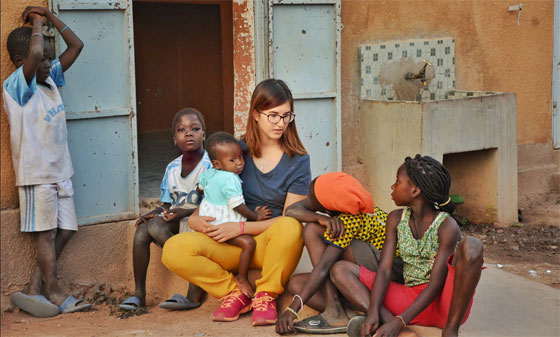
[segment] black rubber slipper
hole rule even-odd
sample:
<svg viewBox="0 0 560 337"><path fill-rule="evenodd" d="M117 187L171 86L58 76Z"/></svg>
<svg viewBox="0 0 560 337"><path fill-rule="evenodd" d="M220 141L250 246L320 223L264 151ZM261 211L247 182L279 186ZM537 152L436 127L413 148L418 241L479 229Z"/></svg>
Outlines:
<svg viewBox="0 0 560 337"><path fill-rule="evenodd" d="M294 324L295 329L300 332L312 334L328 334L345 333L347 329L347 326L337 327L333 327L319 314L295 323Z"/></svg>

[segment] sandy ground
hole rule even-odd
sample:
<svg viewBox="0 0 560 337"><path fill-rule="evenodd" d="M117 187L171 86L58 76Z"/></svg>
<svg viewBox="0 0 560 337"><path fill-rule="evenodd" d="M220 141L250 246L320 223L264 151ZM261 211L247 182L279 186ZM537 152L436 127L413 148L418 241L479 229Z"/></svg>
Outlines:
<svg viewBox="0 0 560 337"><path fill-rule="evenodd" d="M499 227L488 225L469 224L461 229L464 234L478 237L484 244L484 255L485 263L518 275L530 280L560 289L560 226L547 225L518 224L513 226Z"/></svg>
<svg viewBox="0 0 560 337"><path fill-rule="evenodd" d="M2 312L0 336L164 336L237 336L244 337L277 336L274 331L274 326L260 327L252 327L250 314L243 315L238 321L230 323L213 323L210 318L212 312L218 305L218 301L213 298L207 299L200 308L186 312L182 311L174 312L159 308L157 304L164 299L147 297L149 306L144 314L128 316L116 307L126 295L108 287L101 285L76 295L96 304L90 311L56 316L48 319L35 318L16 309L12 312ZM485 264L522 276L527 279L560 289L560 227L548 225L530 225L503 227L469 224L462 229L465 234L479 237L485 245ZM316 313L307 307L302 313L303 318Z"/></svg>
<svg viewBox="0 0 560 337"><path fill-rule="evenodd" d="M47 319L38 319L22 312L6 313L2 315L1 326L1 333L2 337L13 336L103 336L191 336L195 337L212 336L242 336L250 337L275 336L274 326L256 327L251 326L251 314L245 314L238 321L230 323L212 322L210 318L213 310L218 306L218 301L210 297L200 308L189 311L167 311L154 304L149 307L146 314L122 319L111 313L112 306L102 305L97 305L91 310L87 312L60 315ZM315 314L311 309L307 309L302 313L308 316Z"/></svg>

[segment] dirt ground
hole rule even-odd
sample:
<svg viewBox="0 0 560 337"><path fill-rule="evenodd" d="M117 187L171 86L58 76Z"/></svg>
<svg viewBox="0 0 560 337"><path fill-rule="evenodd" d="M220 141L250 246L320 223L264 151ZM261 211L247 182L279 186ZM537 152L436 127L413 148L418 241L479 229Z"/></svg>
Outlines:
<svg viewBox="0 0 560 337"><path fill-rule="evenodd" d="M170 336L192 336L196 337L217 336L237 336L250 337L275 336L274 327L251 327L251 314L242 316L240 320L232 323L213 323L210 319L211 314L218 304L218 300L211 298L207 299L200 308L187 312L172 312L159 308L156 304L164 300L159 298L148 298L149 307L138 315L128 315L118 309L118 305L126 295L105 285L96 285L77 294L95 304L91 311L61 315L47 319L38 319L16 309L12 312L6 312L1 315L1 336ZM481 238L485 247L485 263L560 290L560 227L549 225L522 225L506 227L496 227L489 225L466 224L462 229L464 234ZM313 310L306 308L303 312L304 317L314 315Z"/></svg>
<svg viewBox="0 0 560 337"><path fill-rule="evenodd" d="M560 290L560 227L552 225L539 225L521 224L505 227L497 227L490 225L469 224L461 228L464 235L469 235L480 238L484 245L484 257L486 265L491 265L526 278L555 288Z"/></svg>

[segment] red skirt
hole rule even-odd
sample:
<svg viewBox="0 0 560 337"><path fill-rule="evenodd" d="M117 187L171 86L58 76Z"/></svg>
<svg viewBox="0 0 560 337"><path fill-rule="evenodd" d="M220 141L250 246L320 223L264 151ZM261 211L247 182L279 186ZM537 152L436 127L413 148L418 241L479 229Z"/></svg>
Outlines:
<svg viewBox="0 0 560 337"><path fill-rule="evenodd" d="M447 263L448 269L447 277L441 294L425 309L408 323L412 325L433 326L441 328L445 327L447 320L452 296L455 272L455 267L451 265L453 254L448 259ZM410 287L390 281L383 303L384 306L394 315L399 315L407 309L415 300L418 296L428 285L428 283ZM360 266L360 281L371 290L373 285L376 273ZM461 324L465 323L469 315L473 302L473 298L471 298L466 314Z"/></svg>

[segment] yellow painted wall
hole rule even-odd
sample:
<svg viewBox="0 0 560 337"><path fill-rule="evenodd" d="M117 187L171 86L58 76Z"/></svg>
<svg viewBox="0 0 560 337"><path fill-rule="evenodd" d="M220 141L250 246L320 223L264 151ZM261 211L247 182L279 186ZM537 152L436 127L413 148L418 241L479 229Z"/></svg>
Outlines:
<svg viewBox="0 0 560 337"><path fill-rule="evenodd" d="M508 6L519 2L500 0L433 0L429 1L409 0L342 0L342 75L343 169L354 174L359 178L365 176L364 166L361 162L355 140L347 136L359 127L358 109L359 101L359 66L358 49L361 44L391 40L442 37L455 37L456 69L456 88L462 90L513 92L517 94L517 137L519 145L551 143L552 139L551 115L553 36L553 0L534 0L524 1L519 27L517 23L517 12L507 12Z"/></svg>
<svg viewBox="0 0 560 337"><path fill-rule="evenodd" d="M12 1L14 0L1 0L0 4L1 8L1 83L16 69L12 63L6 48L6 43L7 37L12 30L22 25L21 14L26 6L46 6L47 0L34 1L26 0ZM0 205L1 209L17 207L18 201L17 191L15 187L15 178L12 165L9 135L9 127L5 110L4 109L2 99L1 118L1 149L1 199Z"/></svg>

